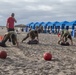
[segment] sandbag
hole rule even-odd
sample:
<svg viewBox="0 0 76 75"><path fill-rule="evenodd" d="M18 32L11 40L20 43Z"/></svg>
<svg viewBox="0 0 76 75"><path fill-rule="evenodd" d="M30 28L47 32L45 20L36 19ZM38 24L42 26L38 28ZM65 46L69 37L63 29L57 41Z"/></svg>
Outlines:
<svg viewBox="0 0 76 75"><path fill-rule="evenodd" d="M39 43L38 40L31 40L26 43L28 44L38 44Z"/></svg>
<svg viewBox="0 0 76 75"><path fill-rule="evenodd" d="M61 44L59 45L65 46L69 46L70 45L69 42L61 42Z"/></svg>

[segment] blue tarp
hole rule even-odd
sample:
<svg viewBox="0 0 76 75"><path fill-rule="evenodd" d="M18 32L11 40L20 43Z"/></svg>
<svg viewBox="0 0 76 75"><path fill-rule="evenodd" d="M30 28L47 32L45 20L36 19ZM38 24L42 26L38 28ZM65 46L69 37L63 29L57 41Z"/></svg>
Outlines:
<svg viewBox="0 0 76 75"><path fill-rule="evenodd" d="M34 24L36 28L36 26L44 26L45 24L45 22L37 22Z"/></svg>
<svg viewBox="0 0 76 75"><path fill-rule="evenodd" d="M39 22L36 22L34 25L35 27L38 26L39 26Z"/></svg>
<svg viewBox="0 0 76 75"><path fill-rule="evenodd" d="M52 23L50 22L44 22L42 25L45 29L49 23Z"/></svg>
<svg viewBox="0 0 76 75"><path fill-rule="evenodd" d="M51 22L49 26L54 26L52 27L56 26L56 24L60 23L57 21L53 22Z"/></svg>
<svg viewBox="0 0 76 75"><path fill-rule="evenodd" d="M56 21L52 23L54 24L52 25L55 25L60 22Z"/></svg>
<svg viewBox="0 0 76 75"><path fill-rule="evenodd" d="M56 22L52 22L52 24L51 24L53 27L54 30L54 27L57 26L55 25L59 23L57 20Z"/></svg>
<svg viewBox="0 0 76 75"><path fill-rule="evenodd" d="M35 29L36 26L40 27L39 26L39 22L35 22L33 28Z"/></svg>
<svg viewBox="0 0 76 75"><path fill-rule="evenodd" d="M34 24L33 21L30 25L31 28L34 28Z"/></svg>
<svg viewBox="0 0 76 75"><path fill-rule="evenodd" d="M68 26L69 27L75 28L73 27L76 26L76 20L71 22L66 21L58 22L59 21L52 22L48 21L50 22L32 22L26 25L26 26L31 27L34 29L36 26L40 26L41 25L46 28L48 27L46 26L52 26L52 30L53 29L57 26L61 26L60 27L62 30L63 28Z"/></svg>
<svg viewBox="0 0 76 75"><path fill-rule="evenodd" d="M46 23L44 22L40 22L39 26L43 26L44 27Z"/></svg>
<svg viewBox="0 0 76 75"><path fill-rule="evenodd" d="M76 21L71 21L73 22L70 22L64 26L75 26L76 25Z"/></svg>
<svg viewBox="0 0 76 75"><path fill-rule="evenodd" d="M62 21L64 22L60 22L56 23L56 26L60 26L62 29L62 26L64 26L68 23L70 22L66 21Z"/></svg>
<svg viewBox="0 0 76 75"><path fill-rule="evenodd" d="M47 21L46 26L53 26L52 22L48 22Z"/></svg>
<svg viewBox="0 0 76 75"><path fill-rule="evenodd" d="M64 26L68 27L67 26L72 28L73 30L75 25L76 27L76 21L71 21L73 22L70 22Z"/></svg>

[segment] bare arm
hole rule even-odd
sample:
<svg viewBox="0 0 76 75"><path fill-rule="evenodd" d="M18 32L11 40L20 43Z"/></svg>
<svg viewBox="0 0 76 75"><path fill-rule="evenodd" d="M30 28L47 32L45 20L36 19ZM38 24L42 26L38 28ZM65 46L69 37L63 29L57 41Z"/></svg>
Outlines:
<svg viewBox="0 0 76 75"><path fill-rule="evenodd" d="M14 18L15 23L17 23L17 20Z"/></svg>
<svg viewBox="0 0 76 75"><path fill-rule="evenodd" d="M29 39L29 33L28 33L25 38L22 39L22 42L26 40L28 37Z"/></svg>

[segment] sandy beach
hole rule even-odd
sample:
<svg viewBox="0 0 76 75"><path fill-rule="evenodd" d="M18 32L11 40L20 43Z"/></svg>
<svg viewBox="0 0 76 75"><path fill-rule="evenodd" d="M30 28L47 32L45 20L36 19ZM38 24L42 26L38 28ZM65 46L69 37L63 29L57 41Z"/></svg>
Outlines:
<svg viewBox="0 0 76 75"><path fill-rule="evenodd" d="M40 41L38 45L28 45L27 43L28 39L22 43L21 42L19 48L15 47L17 46L14 46L9 42L6 43L8 47L0 47L0 51L1 51L5 50L7 53L7 58L5 59L0 59L0 75L76 75L76 38L73 38L74 44L73 46L61 46L57 44L57 42L59 38L57 35L52 34L48 34L40 33L39 36L39 41ZM43 55L46 52L50 52L52 55L52 59L53 60L49 61L44 60ZM25 32L20 32L22 33L18 34L18 39L20 43L22 39L23 38L25 37L27 33ZM7 33L6 27L5 29L1 29L0 27L0 35L3 35L6 31Z"/></svg>

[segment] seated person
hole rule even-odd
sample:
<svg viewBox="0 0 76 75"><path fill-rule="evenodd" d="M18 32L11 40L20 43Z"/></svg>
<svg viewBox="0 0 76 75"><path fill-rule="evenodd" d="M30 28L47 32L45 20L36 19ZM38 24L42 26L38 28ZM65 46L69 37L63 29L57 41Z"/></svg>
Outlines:
<svg viewBox="0 0 76 75"><path fill-rule="evenodd" d="M6 47L6 44L5 44L8 39L11 38L12 44L15 45L17 44L18 47L17 35L14 31L11 31L5 34L3 39L0 43L0 46L5 47Z"/></svg>
<svg viewBox="0 0 76 75"><path fill-rule="evenodd" d="M39 41L38 36L38 31L36 30L30 30L26 37L24 38L23 38L22 42L28 38L32 39L30 40L31 44L33 42L34 44L37 40L37 43ZM36 38L37 38L37 39L36 40Z"/></svg>
<svg viewBox="0 0 76 75"><path fill-rule="evenodd" d="M66 42L67 42L68 39L70 39L71 43L71 45L73 45L73 41L71 35L68 30L62 30L61 36L59 41L58 42L59 45L61 41Z"/></svg>

